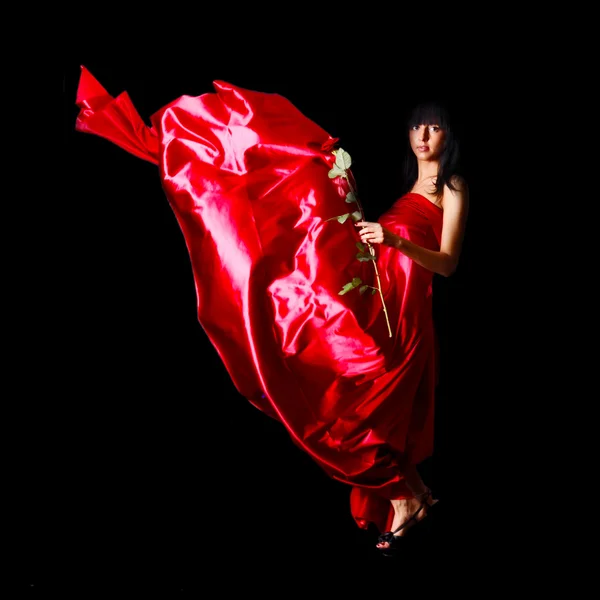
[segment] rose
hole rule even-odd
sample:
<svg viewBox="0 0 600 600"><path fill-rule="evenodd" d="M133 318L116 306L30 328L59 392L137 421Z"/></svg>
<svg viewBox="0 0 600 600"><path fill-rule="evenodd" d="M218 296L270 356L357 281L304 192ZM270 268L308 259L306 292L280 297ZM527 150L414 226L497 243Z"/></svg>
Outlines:
<svg viewBox="0 0 600 600"><path fill-rule="evenodd" d="M337 138L331 138L322 145L322 149L329 151L335 156L335 161L328 174L329 179L343 178L348 184L349 190L346 194L345 201L348 204L356 203L357 210L332 217L325 221L335 220L342 224L346 222L349 218L356 223L364 223L364 214L355 187L350 169L352 162L351 155L342 148L334 149L335 144L340 140ZM356 255L358 261L372 261L377 279L377 287L363 283L359 277L355 277L349 282L345 284L338 294L343 295L357 288L361 294L370 289L373 295L378 292L381 300L390 338L392 333L386 307L381 288L381 283L376 262L375 250L369 241L365 240L366 247L362 242L357 242L356 245L359 251Z"/></svg>
<svg viewBox="0 0 600 600"><path fill-rule="evenodd" d="M335 146L339 140L339 138L335 137L330 137L329 139L324 142L321 146L321 150L325 152L331 152L335 147Z"/></svg>

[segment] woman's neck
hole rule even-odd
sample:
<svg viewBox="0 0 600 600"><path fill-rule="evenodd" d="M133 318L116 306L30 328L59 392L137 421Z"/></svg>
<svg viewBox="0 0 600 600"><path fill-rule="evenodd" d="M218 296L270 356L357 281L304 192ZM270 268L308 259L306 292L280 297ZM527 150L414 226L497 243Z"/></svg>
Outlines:
<svg viewBox="0 0 600 600"><path fill-rule="evenodd" d="M423 183L427 180L437 177L438 171L438 161L418 161L418 167L417 184Z"/></svg>

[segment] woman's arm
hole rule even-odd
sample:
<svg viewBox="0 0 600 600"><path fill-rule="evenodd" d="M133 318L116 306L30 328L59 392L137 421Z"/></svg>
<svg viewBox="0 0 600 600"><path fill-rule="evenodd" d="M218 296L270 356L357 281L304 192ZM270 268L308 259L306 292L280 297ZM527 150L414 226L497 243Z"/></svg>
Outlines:
<svg viewBox="0 0 600 600"><path fill-rule="evenodd" d="M441 241L439 251L434 251L427 249L391 232L377 223L361 221L354 224L360 227L359 234L363 242L374 243L383 243L395 248L425 268L446 277L450 276L457 268L462 247L468 210L468 189L464 181L461 179L456 181L457 191L446 187L444 191L443 204L444 209Z"/></svg>

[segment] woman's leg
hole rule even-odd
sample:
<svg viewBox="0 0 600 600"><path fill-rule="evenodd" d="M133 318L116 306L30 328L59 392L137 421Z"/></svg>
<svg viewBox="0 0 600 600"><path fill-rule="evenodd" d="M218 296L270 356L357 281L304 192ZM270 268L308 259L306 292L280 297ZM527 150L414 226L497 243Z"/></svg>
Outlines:
<svg viewBox="0 0 600 600"><path fill-rule="evenodd" d="M399 527L405 523L408 524L394 535L399 537L403 536L410 528L410 527L426 517L427 513L427 507L431 506L437 502L432 496L430 491L421 478L415 465L404 468L404 475L406 483L413 494L412 498L396 499L390 501L394 510L394 517L392 522L391 531L395 531ZM376 546L381 549L385 549L389 547L389 542L380 542ZM421 508L423 503L425 503L425 507Z"/></svg>

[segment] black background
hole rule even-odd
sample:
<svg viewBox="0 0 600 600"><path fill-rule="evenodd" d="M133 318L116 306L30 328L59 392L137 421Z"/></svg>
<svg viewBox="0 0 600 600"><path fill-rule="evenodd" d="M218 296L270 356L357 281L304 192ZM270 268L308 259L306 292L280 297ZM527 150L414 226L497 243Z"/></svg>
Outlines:
<svg viewBox="0 0 600 600"><path fill-rule="evenodd" d="M37 211L20 285L31 292L21 304L28 317L21 353L25 363L37 367L20 378L23 411L20 421L20 557L24 584L31 589L94 590L136 589L189 591L214 586L259 592L287 573L287 590L328 578L332 585L368 583L373 572L387 580L372 580L385 591L400 567L387 565L373 549L374 533L358 530L349 513L349 488L330 479L291 442L283 427L250 405L235 389L196 318L194 283L184 240L160 186L158 168L95 136L74 131L76 87L83 64L114 97L126 90L143 120L177 96L209 93L216 78L251 89L282 94L341 143L353 158L353 170L367 217L376 218L396 197L399 171L398 148L404 144L403 115L416 101L434 97L447 103L460 129L464 172L470 187L471 207L461 264L451 279L435 278L435 313L442 353L435 455L423 466L424 476L445 505L434 546L416 550L401 562L412 573L428 573L464 586L473 579L461 567L496 570L497 534L511 518L491 499L496 490L519 485L514 463L520 424L514 416L529 386L512 387L528 349L525 335L517 345L513 334L529 305L515 256L506 255L502 241L518 235L519 223L505 226L515 202L497 175L509 161L508 125L513 99L524 92L517 78L523 63L482 38L460 46L429 43L427 37L343 42L322 27L289 37L284 30L209 30L199 25L198 41L161 40L159 28L142 44L115 25L98 38L82 34L66 45L57 78L62 106L61 193ZM510 284L500 285L500 273L509 273Z"/></svg>

